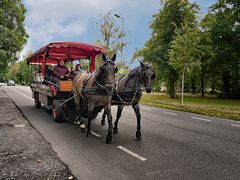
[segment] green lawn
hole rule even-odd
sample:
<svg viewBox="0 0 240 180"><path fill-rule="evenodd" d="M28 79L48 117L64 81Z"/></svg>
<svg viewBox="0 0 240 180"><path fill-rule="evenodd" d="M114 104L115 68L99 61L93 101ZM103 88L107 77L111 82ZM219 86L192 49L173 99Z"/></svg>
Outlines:
<svg viewBox="0 0 240 180"><path fill-rule="evenodd" d="M169 95L165 94L152 93L150 94L144 94L141 100L141 104L157 107L170 109L196 113L211 116L224 118L236 120L240 121L240 100L222 99L212 96L202 97L199 95L195 95L185 94L184 97L184 104L185 105L181 106L181 96L179 95L177 99L171 99L170 100Z"/></svg>

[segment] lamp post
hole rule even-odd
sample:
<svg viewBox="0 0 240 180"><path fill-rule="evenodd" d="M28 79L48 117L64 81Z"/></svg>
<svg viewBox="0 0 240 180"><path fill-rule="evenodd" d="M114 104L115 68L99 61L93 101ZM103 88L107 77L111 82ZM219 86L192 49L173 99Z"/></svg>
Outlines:
<svg viewBox="0 0 240 180"><path fill-rule="evenodd" d="M123 35L124 31L124 18L117 14L114 14L114 16L120 19L121 19L122 23L122 30L121 30ZM123 60L122 55L123 57L123 37L125 36L122 36L121 43L121 50L120 48L121 52L121 62Z"/></svg>

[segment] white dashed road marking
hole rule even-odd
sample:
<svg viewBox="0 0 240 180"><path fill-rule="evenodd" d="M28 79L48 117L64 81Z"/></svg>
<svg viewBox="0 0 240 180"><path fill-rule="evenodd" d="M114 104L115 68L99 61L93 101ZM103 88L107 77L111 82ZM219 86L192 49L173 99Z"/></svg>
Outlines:
<svg viewBox="0 0 240 180"><path fill-rule="evenodd" d="M202 121L211 122L212 120L200 118L196 117L191 117L194 119L201 120Z"/></svg>
<svg viewBox="0 0 240 180"><path fill-rule="evenodd" d="M122 146L117 146L117 148L118 148L129 154L142 161L146 161L147 159L129 150Z"/></svg>
<svg viewBox="0 0 240 180"><path fill-rule="evenodd" d="M91 130L92 135L93 135L97 137L101 137L101 135L100 135L95 132Z"/></svg>
<svg viewBox="0 0 240 180"><path fill-rule="evenodd" d="M239 127L240 129L240 125L232 124L233 127Z"/></svg>
<svg viewBox="0 0 240 180"><path fill-rule="evenodd" d="M177 114L165 111L162 111L162 113L173 115L177 115Z"/></svg>
<svg viewBox="0 0 240 180"><path fill-rule="evenodd" d="M33 99L26 95L13 88L10 88L13 90L25 97L33 101Z"/></svg>
<svg viewBox="0 0 240 180"><path fill-rule="evenodd" d="M14 125L14 127L18 128L23 127L25 127L25 125L20 125L22 124L18 125Z"/></svg>

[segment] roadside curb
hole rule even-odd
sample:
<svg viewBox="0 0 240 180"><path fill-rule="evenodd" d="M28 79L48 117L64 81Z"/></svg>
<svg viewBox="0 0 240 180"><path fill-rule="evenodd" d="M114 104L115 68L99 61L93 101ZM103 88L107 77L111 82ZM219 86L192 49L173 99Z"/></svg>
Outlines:
<svg viewBox="0 0 240 180"><path fill-rule="evenodd" d="M72 174L67 165L63 163L56 153L53 149L51 145L38 131L28 120L21 110L15 103L8 95L5 91L3 87L0 86L0 109L2 116L0 116L0 135L2 139L0 149L0 179L77 179Z"/></svg>

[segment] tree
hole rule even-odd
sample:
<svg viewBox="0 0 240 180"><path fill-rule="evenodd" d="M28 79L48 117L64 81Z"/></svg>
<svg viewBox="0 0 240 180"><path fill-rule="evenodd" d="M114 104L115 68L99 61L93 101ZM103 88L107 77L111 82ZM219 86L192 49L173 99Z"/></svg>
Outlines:
<svg viewBox="0 0 240 180"><path fill-rule="evenodd" d="M19 70L16 75L17 75L17 81L22 84L27 85L29 85L30 69L28 63L27 65L27 61L23 60L25 61L22 61L18 64L20 64Z"/></svg>
<svg viewBox="0 0 240 180"><path fill-rule="evenodd" d="M183 74L188 69L190 70L193 78L197 71L199 73L201 81L201 86L202 96L204 96L205 92L205 77L208 71L209 63L209 62L213 56L212 49L212 44L209 38L209 34L200 30L196 23L196 27L190 27L186 21L182 26L182 27L176 30L176 35L175 39L171 42L171 49L169 52L169 64L179 72ZM191 84L194 92L195 85L196 84ZM194 83L195 79L193 79L193 83Z"/></svg>
<svg viewBox="0 0 240 180"><path fill-rule="evenodd" d="M141 56L150 61L154 63L158 67L160 74L157 74L164 77L164 79L167 79L168 88L171 98L176 98L176 84L178 77L178 73L173 67L169 65L169 58L168 53L171 49L171 43L175 37L176 29L181 28L181 24L186 21L190 26L194 25L196 21L196 14L199 9L197 5L189 3L188 0L178 1L180 0L167 0L159 13L153 16L153 21L150 27L152 30L152 36L145 44L145 48L135 51L134 58Z"/></svg>
<svg viewBox="0 0 240 180"><path fill-rule="evenodd" d="M1 0L0 3L0 67L1 65L0 71L0 75L3 75L8 67L9 64L13 63L17 60L18 52L22 50L24 44L26 43L28 35L27 34L24 27L24 19L25 19L24 15L26 11L25 7L24 6L21 2L21 0Z"/></svg>
<svg viewBox="0 0 240 180"><path fill-rule="evenodd" d="M169 52L169 64L175 69L181 72L181 73L185 71L187 69L192 69L199 66L199 62L198 60L201 53L200 51L199 53L200 47L200 31L196 28L189 27L187 23L186 24L182 24L182 26L178 29L176 29L176 35L174 39L171 43L171 48Z"/></svg>
<svg viewBox="0 0 240 180"><path fill-rule="evenodd" d="M123 61L120 61L116 62L116 64L118 68L118 72L117 73L120 78L123 74L124 75L128 73L130 69L128 65L127 66L127 62L122 60Z"/></svg>
<svg viewBox="0 0 240 180"><path fill-rule="evenodd" d="M214 50L215 56L212 61L212 67L215 67L215 75L220 75L222 80L222 89L221 93L223 97L236 97L240 98L239 91L240 93L240 81L239 83L240 76L239 72L240 52L240 37L239 39L240 33L240 0L218 0L218 2L213 5L209 10L208 14L204 18L202 22L204 30L210 34L210 37L214 45Z"/></svg>
<svg viewBox="0 0 240 180"><path fill-rule="evenodd" d="M116 54L120 52L122 48L126 47L127 43L128 42L122 41L122 38L126 36L126 33L121 30L123 29L119 27L121 26L117 26L113 18L114 18L111 11L109 12L103 16L102 22L96 24L100 31L100 38L98 38L96 43L106 49L106 53L108 56L112 56L115 52Z"/></svg>
<svg viewBox="0 0 240 180"><path fill-rule="evenodd" d="M16 82L21 84L28 85L29 83L29 79L31 72L32 74L33 69L31 69L27 63L26 59L33 53L32 49L25 54L23 58L25 60L12 64L9 69L9 70L6 75L8 79L12 79L16 81Z"/></svg>
<svg viewBox="0 0 240 180"><path fill-rule="evenodd" d="M19 71L20 67L20 63L15 63L17 64L12 64L9 70L6 75L8 79L15 80L13 81L19 82L19 79L17 75Z"/></svg>
<svg viewBox="0 0 240 180"><path fill-rule="evenodd" d="M176 29L176 35L174 39L171 43L171 48L169 52L169 65L173 67L177 72L182 74L182 103L181 103L183 106L184 81L184 77L186 70L192 70L197 67L198 69L199 63L199 55L201 55L201 52L199 52L200 38L200 32L197 28L193 28L188 25L188 22L184 22L179 29Z"/></svg>

